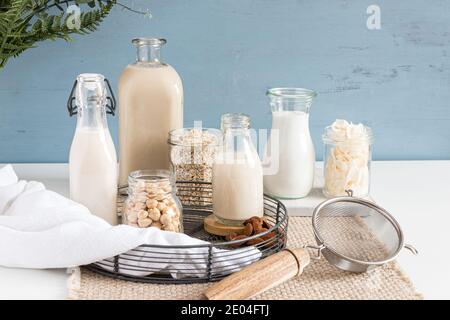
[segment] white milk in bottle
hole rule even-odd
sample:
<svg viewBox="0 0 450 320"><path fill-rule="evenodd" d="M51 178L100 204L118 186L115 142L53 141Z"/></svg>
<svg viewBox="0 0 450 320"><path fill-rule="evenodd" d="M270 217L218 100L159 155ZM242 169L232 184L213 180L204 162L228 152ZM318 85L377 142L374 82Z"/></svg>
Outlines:
<svg viewBox="0 0 450 320"><path fill-rule="evenodd" d="M106 93L104 76L97 74L82 74L77 77L77 85L75 89L77 112L77 125L70 151L69 161L70 177L70 195L71 199L86 206L92 213L102 218L113 225L117 224L116 200L117 190L117 180L118 170L116 153L106 120Z"/></svg>
<svg viewBox="0 0 450 320"><path fill-rule="evenodd" d="M264 160L265 169L264 182L265 191L270 195L281 198L299 198L307 196L313 186L315 163L315 152L309 129L309 110L315 93L311 90L298 88L275 88L269 90L267 94L271 100L270 102L272 110L272 131L266 149Z"/></svg>
<svg viewBox="0 0 450 320"><path fill-rule="evenodd" d="M213 213L221 223L229 225L239 225L244 221L254 216L262 217L264 205L263 192L263 175L261 162L254 146L251 140L249 131L250 123L250 119L247 115L239 114L226 114L222 116L222 129L224 133L224 139L223 150L219 155L217 160L213 166L213 177L212 181L213 193Z"/></svg>
<svg viewBox="0 0 450 320"><path fill-rule="evenodd" d="M119 157L119 186L126 186L129 173L136 170L151 169L169 169L169 148L167 143L168 135L171 130L181 128L183 124L183 89L181 80L175 69L161 61L160 52L161 46L167 42L163 39L147 38L139 38L132 41L137 47L137 61L133 64L127 66L121 75L119 81L119 142L120 146Z"/></svg>

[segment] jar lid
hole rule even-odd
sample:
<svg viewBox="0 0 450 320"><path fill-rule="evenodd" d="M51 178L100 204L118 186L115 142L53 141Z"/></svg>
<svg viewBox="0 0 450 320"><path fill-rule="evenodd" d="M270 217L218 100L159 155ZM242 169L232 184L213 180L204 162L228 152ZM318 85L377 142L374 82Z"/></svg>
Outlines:
<svg viewBox="0 0 450 320"><path fill-rule="evenodd" d="M222 133L220 130L213 128L203 128L190 127L186 128L182 128L170 131L169 136L168 143L172 145L189 147L190 146L218 146L222 145L223 138Z"/></svg>

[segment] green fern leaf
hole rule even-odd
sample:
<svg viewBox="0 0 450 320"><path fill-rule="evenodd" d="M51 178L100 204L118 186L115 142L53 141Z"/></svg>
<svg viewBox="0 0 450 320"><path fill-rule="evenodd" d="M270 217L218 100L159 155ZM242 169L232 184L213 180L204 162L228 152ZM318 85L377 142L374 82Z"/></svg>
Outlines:
<svg viewBox="0 0 450 320"><path fill-rule="evenodd" d="M102 22L117 2L117 0L0 0L0 69L5 65L9 58L17 56L26 50L35 46L39 41L62 39L68 41L72 41L71 34L87 34L96 31ZM70 4L78 4L86 10L80 16L80 29L70 29L67 23L69 16L60 6L64 4L66 7ZM54 10L49 9L54 8L61 11L56 15Z"/></svg>

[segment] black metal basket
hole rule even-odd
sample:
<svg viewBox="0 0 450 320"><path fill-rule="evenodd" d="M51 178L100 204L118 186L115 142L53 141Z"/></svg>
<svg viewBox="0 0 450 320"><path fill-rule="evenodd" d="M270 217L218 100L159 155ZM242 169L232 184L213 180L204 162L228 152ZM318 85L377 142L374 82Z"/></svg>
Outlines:
<svg viewBox="0 0 450 320"><path fill-rule="evenodd" d="M222 237L211 235L204 231L203 224L203 219L212 213L211 194L211 183L178 181L177 184L178 194L183 204L183 216L184 232L193 237L210 242L203 245L192 246L188 245L169 246L151 245L142 245L132 251L85 266L90 270L107 276L124 280L139 282L172 284L217 281L249 264L259 260L279 251L285 247L287 239L288 217L286 208L280 201L269 196L264 195L264 212L265 220L271 227L265 232L239 240L227 241ZM256 245L245 247L241 246L247 242L258 238ZM180 272L189 275L181 278L172 277ZM121 201L127 195L121 191ZM191 265L186 265L186 259L192 261ZM161 266L170 265L162 270Z"/></svg>

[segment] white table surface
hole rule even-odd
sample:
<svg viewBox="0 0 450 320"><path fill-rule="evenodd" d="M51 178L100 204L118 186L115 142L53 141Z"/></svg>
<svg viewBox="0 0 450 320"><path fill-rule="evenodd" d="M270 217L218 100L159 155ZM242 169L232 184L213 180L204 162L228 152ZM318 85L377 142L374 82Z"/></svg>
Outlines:
<svg viewBox="0 0 450 320"><path fill-rule="evenodd" d="M372 169L371 195L379 204L393 214L402 226L407 242L413 244L420 252L418 256L414 256L407 251L402 252L398 259L400 266L410 277L418 290L424 294L426 299L450 299L450 257L449 253L450 239L450 161L385 161L373 162ZM41 270L15 269L0 267L0 299L65 299L67 295L66 283L68 275L62 270ZM67 164L16 164L15 169L21 179L42 181L50 189L67 196L69 191ZM287 206L292 214L306 214L300 201L288 202ZM315 199L311 198L307 200L309 205L320 200L321 196L316 192Z"/></svg>

